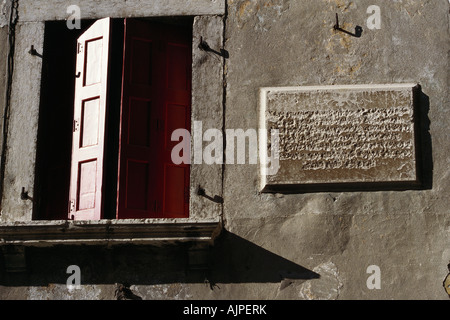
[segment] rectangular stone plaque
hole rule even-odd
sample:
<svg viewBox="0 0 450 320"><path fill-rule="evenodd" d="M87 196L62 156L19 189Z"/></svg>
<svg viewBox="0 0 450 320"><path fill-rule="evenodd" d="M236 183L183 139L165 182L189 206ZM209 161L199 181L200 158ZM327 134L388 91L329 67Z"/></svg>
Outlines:
<svg viewBox="0 0 450 320"><path fill-rule="evenodd" d="M328 189L337 186L363 189L378 186L413 186L419 184L418 164L416 136L417 136L415 102L415 94L420 86L413 84L388 84L386 85L361 85L265 88L260 88L260 129L267 129L267 139L260 139L260 159L265 160L270 155L274 145L270 133L277 129L279 134L278 148L278 170L267 171L267 166L261 163L261 191L275 191Z"/></svg>

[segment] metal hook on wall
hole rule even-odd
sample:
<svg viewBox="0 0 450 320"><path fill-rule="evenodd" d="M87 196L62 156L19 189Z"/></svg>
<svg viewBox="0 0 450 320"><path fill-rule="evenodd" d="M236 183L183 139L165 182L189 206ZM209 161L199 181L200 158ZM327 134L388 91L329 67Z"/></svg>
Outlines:
<svg viewBox="0 0 450 320"><path fill-rule="evenodd" d="M203 188L199 185L197 189L197 195L205 198L211 201L219 204L223 204L223 198L220 196L216 195L213 197L207 195L205 189Z"/></svg>
<svg viewBox="0 0 450 320"><path fill-rule="evenodd" d="M29 200L33 202L34 200L33 198L29 196L28 192L27 190L26 192L24 187L22 187L21 195L20 196L21 200Z"/></svg>
<svg viewBox="0 0 450 320"><path fill-rule="evenodd" d="M31 48L28 53L34 56L41 57L39 58L43 58L43 55L38 53L34 47L34 45L32 45Z"/></svg>
<svg viewBox="0 0 450 320"><path fill-rule="evenodd" d="M333 25L334 30L343 32L350 35L354 37L361 37L362 33L363 30L361 26L356 26L355 29L355 33L352 33L346 30L341 28L339 24L339 20L338 13L336 13L336 21L334 27Z"/></svg>
<svg viewBox="0 0 450 320"><path fill-rule="evenodd" d="M220 52L215 50L210 47L208 43L204 40L203 41L203 37L200 37L199 49L204 51L207 52L211 52L216 54L226 59L229 58L229 54L227 50L221 49L220 48Z"/></svg>

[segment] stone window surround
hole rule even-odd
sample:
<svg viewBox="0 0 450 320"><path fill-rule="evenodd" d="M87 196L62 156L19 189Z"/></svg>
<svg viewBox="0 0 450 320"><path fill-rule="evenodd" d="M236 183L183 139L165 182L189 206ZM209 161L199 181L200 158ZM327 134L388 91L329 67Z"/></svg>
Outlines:
<svg viewBox="0 0 450 320"><path fill-rule="evenodd" d="M21 199L21 190L26 190L31 197L33 196L37 132L39 109L42 60L38 57L29 54L31 44L38 53L43 53L45 21L64 20L68 17L67 8L72 2L37 0L21 0L19 10L19 18L16 30L15 64L10 111L9 132L5 170L5 182L0 219L0 245L26 245L41 246L57 244L72 244L157 243L187 241L211 243L220 232L222 220L222 205L198 194L199 186L209 195L222 196L222 167L218 165L191 164L190 217L186 219L139 219L84 221L32 221L33 209L32 201ZM194 16L193 31L192 96L192 121L202 121L204 128L212 128L223 129L223 58L201 50L198 45L201 40L206 41L210 47L219 51L223 46L225 0L168 0L144 1L132 0L125 3L119 0L109 1L107 6L100 7L88 0L80 0L77 4L81 9L81 19L136 17Z"/></svg>

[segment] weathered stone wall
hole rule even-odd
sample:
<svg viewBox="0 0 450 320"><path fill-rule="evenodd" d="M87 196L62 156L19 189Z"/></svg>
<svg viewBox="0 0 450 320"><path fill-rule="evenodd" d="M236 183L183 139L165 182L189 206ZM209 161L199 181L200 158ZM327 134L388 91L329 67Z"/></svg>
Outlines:
<svg viewBox="0 0 450 320"><path fill-rule="evenodd" d="M7 71L7 60L9 50L8 49L8 26L10 18L9 3L8 1L3 1L0 5L0 57L1 61L0 66L0 102L2 107L0 111L1 120L3 123L3 118L4 106L6 101ZM3 137L0 137L0 147L3 143Z"/></svg>
<svg viewBox="0 0 450 320"><path fill-rule="evenodd" d="M5 102L6 84L6 69L7 63L6 65L7 57L7 33L5 28L0 28L0 43L2 44L0 48L0 54L2 63L0 65L0 101L2 102L2 106L3 106Z"/></svg>
<svg viewBox="0 0 450 320"><path fill-rule="evenodd" d="M251 164L225 164L223 174L223 207L224 231L210 251L210 272L191 270L188 262L192 253L190 245L87 247L83 246L26 248L27 272L13 274L2 271L0 278L0 299L114 299L115 283L129 283L135 295L145 299L447 299L442 283L448 272L447 268L450 258L450 220L448 193L450 186L449 156L450 142L447 131L450 125L448 79L448 53L450 48L449 3L445 0L426 1L268 0L228 0L225 24L225 92L223 113L225 129L258 129L259 88L274 87L361 84L418 83L422 89L419 111L424 183L418 190L332 191L269 194L259 192L259 166ZM15 88L32 87L38 76L36 67L27 67L29 56L20 49L16 56L22 58L17 68L26 68L32 73L29 79L16 79ZM67 290L68 265L78 265L81 270L81 289ZM372 265L380 266L381 289L368 290L366 282L370 275L366 269ZM381 10L381 28L372 30L367 27L369 5L378 5ZM24 50L33 42L33 22L25 22L18 30ZM363 27L360 38L333 29L337 12L343 29L355 34L356 26ZM0 60L5 61L6 27L0 27ZM11 130L24 130L29 118L12 120ZM14 161L26 156L27 150L12 151ZM23 113L40 101L23 101ZM27 21L33 20L33 12L26 11ZM31 131L29 140L23 142L32 144L34 137ZM0 99L4 87L0 76ZM14 98L20 103L21 95L16 92ZM0 74L4 74L4 63L0 63ZM32 9L32 1L22 1ZM5 267L5 260L0 258L0 266ZM12 199L7 206L14 208ZM208 174L218 174L215 169Z"/></svg>
<svg viewBox="0 0 450 320"><path fill-rule="evenodd" d="M426 172L428 187L420 191L334 192L310 193L290 195L258 193L257 169L253 166L227 166L225 172L225 213L227 230L287 259L323 275L320 279L294 284L279 292L276 285L254 285L246 294L256 297L279 298L368 298L447 298L442 287L442 280L446 273L450 252L448 198L445 194L449 186L448 151L450 147L446 132L448 125L448 97L449 5L447 1L350 1L332 0L310 1L229 1L226 42L230 57L227 63L227 91L226 128L246 128L257 127L258 88L271 87L353 84L420 83L424 95L421 107L425 154L428 158ZM381 290L367 290L367 267L371 265L379 265L382 275ZM366 13L369 5L378 5L381 10L381 29L368 30L366 22L370 15ZM363 28L360 38L333 29L337 12L342 29L355 33L357 25ZM431 139L426 138L428 120Z"/></svg>

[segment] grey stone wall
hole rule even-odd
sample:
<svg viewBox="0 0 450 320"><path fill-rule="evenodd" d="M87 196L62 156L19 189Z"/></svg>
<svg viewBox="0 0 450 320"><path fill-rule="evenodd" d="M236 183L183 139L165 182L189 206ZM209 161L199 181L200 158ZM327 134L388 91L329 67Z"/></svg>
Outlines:
<svg viewBox="0 0 450 320"><path fill-rule="evenodd" d="M225 213L227 230L322 275L321 279L291 285L280 292L276 285L256 286L249 290L259 296L269 298L362 298L366 299L389 298L446 298L441 286L449 258L449 230L448 198L445 194L449 183L448 157L449 141L445 132L448 125L448 83L449 5L447 1L301 1L281 1L229 1L226 42L230 57L227 63L227 92L226 127L257 127L258 88L280 86L395 83L415 82L422 86L423 95L421 105L426 185L423 190L398 192L389 191L367 192L330 192L287 195L257 194L256 168L249 166L227 166L225 172ZM381 290L368 290L366 286L366 267L378 264L382 273ZM378 5L381 10L381 29L369 30L365 21L370 17L366 10L371 5ZM353 33L357 25L363 28L361 37L355 37L332 29L338 12L341 27Z"/></svg>
<svg viewBox="0 0 450 320"><path fill-rule="evenodd" d="M2 45L0 50L0 54L2 63L0 65L0 89L1 87L0 94L0 101L2 101L2 106L3 106L5 102L6 84L6 69L7 63L6 65L7 57L7 33L5 28L0 28L0 42Z"/></svg>
<svg viewBox="0 0 450 320"><path fill-rule="evenodd" d="M191 244L151 246L66 246L25 248L27 268L25 273L5 273L5 258L0 259L0 299L115 299L114 292L117 283L128 283L133 293L143 299L449 299L441 284L448 273L447 265L450 260L450 219L448 191L450 187L449 153L450 145L448 130L450 125L448 55L450 47L449 4L446 0L425 1L335 0L229 0L226 7L224 42L227 53L224 68L224 86L223 111L225 129L258 129L258 92L260 87L360 84L415 83L421 84L420 119L424 185L418 190L337 191L288 194L259 193L259 165L225 165L223 169L223 208L224 229L213 247L209 248L209 271L192 268L193 253ZM24 111L38 105L38 100L20 102L19 88L36 88L29 83L38 77L38 67L27 68L28 55L19 50L16 56L21 59L17 67L27 69L34 76L27 79L15 79L15 99ZM81 289L67 290L68 265L78 265L81 270ZM34 38L35 22L23 22L18 31L24 49ZM381 10L381 28L372 30L367 27L369 5L378 5ZM377 265L381 272L381 289L369 289L367 267ZM26 130L30 118L11 120L11 136L18 130ZM361 36L357 37L333 29L337 12L343 29L353 33L358 25L362 28ZM0 27L0 60L6 61L6 27ZM6 205L12 210L30 213L31 208L22 209L12 195ZM28 21L34 20L33 1L20 1L28 10L24 13ZM10 162L27 156L28 149L11 150ZM0 64L0 99L4 93L3 75L5 63ZM29 173L19 179L32 179L32 167L26 167ZM33 131L24 143L33 144ZM50 10L46 17L55 17ZM215 169L208 174L218 174Z"/></svg>

